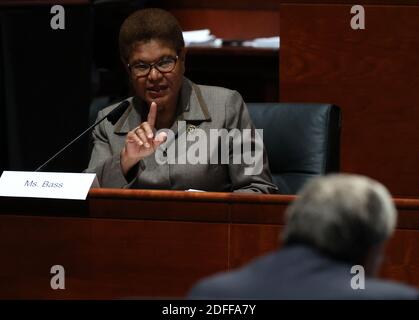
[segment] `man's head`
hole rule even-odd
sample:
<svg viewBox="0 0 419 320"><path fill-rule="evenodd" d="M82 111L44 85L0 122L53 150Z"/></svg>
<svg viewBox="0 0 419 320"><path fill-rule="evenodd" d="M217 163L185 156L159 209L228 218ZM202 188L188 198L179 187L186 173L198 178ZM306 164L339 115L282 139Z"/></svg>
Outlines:
<svg viewBox="0 0 419 320"><path fill-rule="evenodd" d="M388 190L382 184L363 176L340 174L336 174L312 179L301 191L298 198L287 210L287 224L284 236L285 245L296 243L309 245L314 247L334 258L356 264L363 264L369 274L374 274L378 266L381 249L386 240L391 236L394 231L396 223L396 210Z"/></svg>
<svg viewBox="0 0 419 320"><path fill-rule="evenodd" d="M152 8L137 11L130 15L124 22L121 27L119 37L119 46L121 58L123 62L127 67L133 87L137 96L141 98L149 104L153 101L157 103L159 111L163 111L167 107L173 108L176 104L184 73L185 47L181 28L175 17L165 10Z"/></svg>

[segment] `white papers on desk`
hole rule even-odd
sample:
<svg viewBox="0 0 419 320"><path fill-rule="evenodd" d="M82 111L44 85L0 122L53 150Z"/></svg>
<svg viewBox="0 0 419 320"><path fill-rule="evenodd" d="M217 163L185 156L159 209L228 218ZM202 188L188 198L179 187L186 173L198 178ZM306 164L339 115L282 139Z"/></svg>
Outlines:
<svg viewBox="0 0 419 320"><path fill-rule="evenodd" d="M280 45L280 38L278 35L277 37L259 38L254 39L249 41L244 41L242 45L245 46L260 48L275 48L279 49Z"/></svg>
<svg viewBox="0 0 419 320"><path fill-rule="evenodd" d="M218 47L222 45L222 41L221 39L217 39L213 34L212 36L209 29L202 29L200 30L187 31L183 32L183 36L185 43L186 46L213 46Z"/></svg>

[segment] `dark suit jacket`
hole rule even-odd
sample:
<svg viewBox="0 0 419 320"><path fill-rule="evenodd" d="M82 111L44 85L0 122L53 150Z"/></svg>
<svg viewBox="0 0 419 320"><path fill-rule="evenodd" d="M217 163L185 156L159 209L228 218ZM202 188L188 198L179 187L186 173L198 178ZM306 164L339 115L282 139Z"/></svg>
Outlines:
<svg viewBox="0 0 419 320"><path fill-rule="evenodd" d="M189 294L188 298L193 299L340 299L419 299L418 291L410 287L388 281L370 278L365 279L365 289L352 290L351 285L351 278L355 275L350 272L352 266L331 259L308 247L302 246L287 246L280 250L257 259L240 269L231 272L219 274L203 280L193 287Z"/></svg>
<svg viewBox="0 0 419 320"><path fill-rule="evenodd" d="M120 188L157 189L169 189L178 190L197 189L207 191L229 191L246 192L277 193L278 189L272 182L266 152L263 148L263 161L261 173L256 175L246 175L246 164L234 164L232 160L227 164L210 164L210 158L211 152L207 152L205 164L184 164L174 163L158 164L154 155L147 157L140 162L132 179L128 182L122 173L120 162L120 152L124 145L126 134L146 119L148 108L144 103L135 98L129 99L130 105L126 111L115 125L106 120L96 127L93 133L94 146L87 172L97 173L101 187ZM235 91L217 87L196 85L189 80L184 78L179 100L177 120L185 121L187 126L193 126L204 131L209 138L211 129L255 129L244 102L240 95ZM182 134L190 134L185 132L179 133L176 120L171 129L178 134L172 144L176 145ZM102 117L117 106L113 105L99 112L98 118ZM195 142L187 141L188 147Z"/></svg>

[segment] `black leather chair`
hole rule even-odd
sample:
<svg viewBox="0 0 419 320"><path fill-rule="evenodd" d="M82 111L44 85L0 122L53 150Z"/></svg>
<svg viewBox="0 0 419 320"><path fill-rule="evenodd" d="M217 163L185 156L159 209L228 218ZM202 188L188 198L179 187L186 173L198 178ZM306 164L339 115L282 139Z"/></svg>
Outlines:
<svg viewBox="0 0 419 320"><path fill-rule="evenodd" d="M329 104L307 103L247 103L249 113L257 129L264 129L263 138L269 161L273 181L279 188L281 194L296 194L306 181L315 176L339 171L340 161L340 143L341 113L339 107Z"/></svg>

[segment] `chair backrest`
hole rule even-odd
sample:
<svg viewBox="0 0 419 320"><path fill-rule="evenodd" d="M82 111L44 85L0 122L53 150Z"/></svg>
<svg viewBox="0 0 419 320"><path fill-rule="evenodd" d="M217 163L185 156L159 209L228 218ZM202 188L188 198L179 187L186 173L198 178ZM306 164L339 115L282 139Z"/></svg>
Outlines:
<svg viewBox="0 0 419 320"><path fill-rule="evenodd" d="M340 143L341 113L339 107L330 104L308 103L247 103L248 110L256 128L263 129L263 138L269 161L273 182L279 187L281 194L295 194L312 177L338 171L340 166Z"/></svg>

